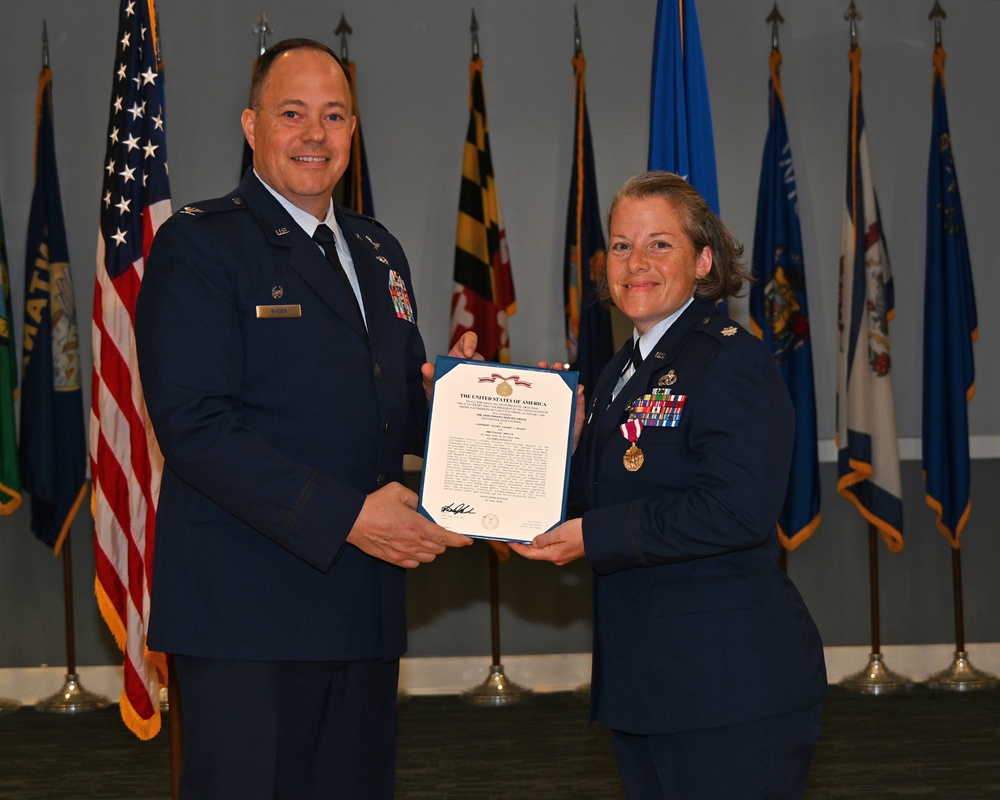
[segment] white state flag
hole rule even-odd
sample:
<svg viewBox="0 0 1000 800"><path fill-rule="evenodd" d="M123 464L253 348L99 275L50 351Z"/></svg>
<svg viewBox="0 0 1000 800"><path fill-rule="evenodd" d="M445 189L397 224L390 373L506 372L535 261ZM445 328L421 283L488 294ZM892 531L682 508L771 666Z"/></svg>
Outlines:
<svg viewBox="0 0 1000 800"><path fill-rule="evenodd" d="M860 78L860 47L850 52L852 77L847 182L843 215L840 277L837 412L838 493L855 504L862 515L880 531L891 552L902 550L902 507L900 472L891 376L891 360L888 325L894 314L893 285L872 177L861 99Z"/></svg>

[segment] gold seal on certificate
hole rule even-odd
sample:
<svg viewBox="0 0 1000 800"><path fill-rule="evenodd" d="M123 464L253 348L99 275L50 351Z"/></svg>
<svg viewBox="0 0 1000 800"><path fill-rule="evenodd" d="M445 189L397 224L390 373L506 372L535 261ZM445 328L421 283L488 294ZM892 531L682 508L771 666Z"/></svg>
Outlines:
<svg viewBox="0 0 1000 800"><path fill-rule="evenodd" d="M445 528L471 537L528 542L564 520L578 375L574 372L461 359L441 356L437 359L420 494L420 512Z"/></svg>

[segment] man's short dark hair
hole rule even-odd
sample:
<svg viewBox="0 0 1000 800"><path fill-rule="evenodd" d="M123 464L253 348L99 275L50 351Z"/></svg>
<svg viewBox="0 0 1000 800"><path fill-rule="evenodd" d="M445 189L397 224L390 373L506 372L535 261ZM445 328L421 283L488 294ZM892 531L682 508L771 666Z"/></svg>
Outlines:
<svg viewBox="0 0 1000 800"><path fill-rule="evenodd" d="M290 38L279 41L267 49L256 61L253 70L249 96L249 108L259 113L263 85L277 57L285 52L302 49L319 51L328 54L341 68L350 87L351 82L349 72L336 54L326 45L318 41L306 38Z"/></svg>

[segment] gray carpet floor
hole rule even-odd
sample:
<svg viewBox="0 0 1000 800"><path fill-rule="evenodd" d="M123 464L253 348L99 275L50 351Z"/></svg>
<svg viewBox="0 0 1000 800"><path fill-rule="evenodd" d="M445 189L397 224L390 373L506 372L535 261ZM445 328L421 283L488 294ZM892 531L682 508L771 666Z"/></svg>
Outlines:
<svg viewBox="0 0 1000 800"><path fill-rule="evenodd" d="M481 708L467 705L455 697L412 697L399 705L398 800L564 800L617 800L622 799L608 732L599 726L586 726L586 702L573 693L538 695L521 705L505 708ZM824 709L824 721L805 800L879 800L883 798L960 798L964 800L1000 800L1000 690L971 693L934 692L920 686L904 694L876 697L855 695L833 686ZM115 708L72 716L47 715L26 708L0 716L0 800L169 800L169 741L165 730L151 742L141 742L125 729Z"/></svg>

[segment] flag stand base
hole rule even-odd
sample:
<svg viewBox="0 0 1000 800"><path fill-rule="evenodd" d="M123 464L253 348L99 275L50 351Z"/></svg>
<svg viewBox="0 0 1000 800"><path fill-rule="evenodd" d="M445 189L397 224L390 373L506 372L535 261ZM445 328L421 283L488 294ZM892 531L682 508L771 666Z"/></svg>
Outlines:
<svg viewBox="0 0 1000 800"><path fill-rule="evenodd" d="M865 694L883 695L907 690L913 686L912 681L894 672L884 665L882 653L870 653L867 667L861 671L842 680L838 685L850 691Z"/></svg>
<svg viewBox="0 0 1000 800"><path fill-rule="evenodd" d="M111 704L109 698L90 692L80 685L78 673L68 673L63 688L58 692L48 697L38 701L34 706L37 711L49 713L81 713L105 708Z"/></svg>
<svg viewBox="0 0 1000 800"><path fill-rule="evenodd" d="M19 701L10 698L0 697L0 714L12 712L20 708L21 704Z"/></svg>
<svg viewBox="0 0 1000 800"><path fill-rule="evenodd" d="M972 691L992 689L1000 685L1000 679L996 676L973 667L968 659L968 652L955 650L953 663L947 668L930 676L925 683L930 689L958 691Z"/></svg>
<svg viewBox="0 0 1000 800"><path fill-rule="evenodd" d="M518 704L535 694L532 690L521 686L507 679L504 673L502 664L495 664L490 666L490 674L483 683L464 692L460 696L462 700L473 705L492 706L505 706Z"/></svg>

